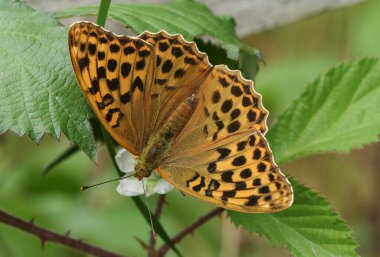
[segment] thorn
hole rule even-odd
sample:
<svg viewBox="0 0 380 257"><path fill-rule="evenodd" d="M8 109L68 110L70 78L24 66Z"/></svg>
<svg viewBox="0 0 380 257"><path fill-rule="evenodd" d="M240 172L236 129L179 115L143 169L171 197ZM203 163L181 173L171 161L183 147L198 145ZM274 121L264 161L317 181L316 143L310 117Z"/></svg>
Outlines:
<svg viewBox="0 0 380 257"><path fill-rule="evenodd" d="M134 237L142 247L143 249L147 250L148 249L148 245L141 239L136 236L134 236Z"/></svg>
<svg viewBox="0 0 380 257"><path fill-rule="evenodd" d="M70 236L71 232L71 230L68 230L64 235L68 237Z"/></svg>
<svg viewBox="0 0 380 257"><path fill-rule="evenodd" d="M33 225L36 217L34 216L30 219L29 223Z"/></svg>
<svg viewBox="0 0 380 257"><path fill-rule="evenodd" d="M41 246L42 254L40 255L44 256L45 254L45 252L46 240L42 238L40 238L41 242Z"/></svg>

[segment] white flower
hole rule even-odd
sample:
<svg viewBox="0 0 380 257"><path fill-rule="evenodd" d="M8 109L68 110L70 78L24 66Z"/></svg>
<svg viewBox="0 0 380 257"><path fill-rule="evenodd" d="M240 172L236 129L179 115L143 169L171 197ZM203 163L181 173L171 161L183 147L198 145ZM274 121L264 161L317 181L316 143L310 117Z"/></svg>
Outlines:
<svg viewBox="0 0 380 257"><path fill-rule="evenodd" d="M146 190L147 197L155 193L161 194L165 194L172 190L173 186L168 183L165 179L161 178L157 172L153 171L150 177L144 179L140 181L133 176L120 180L119 184L116 189L119 194L126 196L135 196L139 195L144 194L143 182ZM122 149L116 154L115 159L119 169L127 175L132 175L134 172L135 160L133 156L129 152L124 149Z"/></svg>

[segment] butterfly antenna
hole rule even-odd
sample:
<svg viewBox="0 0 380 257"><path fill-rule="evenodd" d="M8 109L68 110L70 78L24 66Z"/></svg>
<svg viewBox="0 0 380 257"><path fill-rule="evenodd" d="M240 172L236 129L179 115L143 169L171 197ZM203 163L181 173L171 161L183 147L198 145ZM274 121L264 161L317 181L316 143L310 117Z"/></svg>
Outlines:
<svg viewBox="0 0 380 257"><path fill-rule="evenodd" d="M117 181L130 177L135 175L133 174L129 174L131 175L127 175L114 179L113 179L106 181L91 185L87 186L82 186L79 188L83 191L90 188L101 185L107 183L115 181Z"/></svg>
<svg viewBox="0 0 380 257"><path fill-rule="evenodd" d="M144 180L141 180L144 192L145 198L146 206L148 210L149 217L151 225L152 233L152 237L153 235L154 240L156 240L156 232L155 232L153 224L152 217L148 201L147 191L146 190L145 185L143 181Z"/></svg>

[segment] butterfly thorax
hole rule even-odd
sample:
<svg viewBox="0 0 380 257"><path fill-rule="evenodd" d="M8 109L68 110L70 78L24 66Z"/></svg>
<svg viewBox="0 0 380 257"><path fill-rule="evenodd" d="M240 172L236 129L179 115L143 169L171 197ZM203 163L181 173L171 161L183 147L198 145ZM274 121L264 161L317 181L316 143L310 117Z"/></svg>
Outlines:
<svg viewBox="0 0 380 257"><path fill-rule="evenodd" d="M135 168L135 178L141 179L144 177L149 177L154 170L160 165L166 156L167 151L169 148L173 140L173 138L177 136L187 123L194 111L196 106L197 99L195 93L192 96L186 99L174 110L165 123L165 125L149 138L146 146L141 153L137 161Z"/></svg>

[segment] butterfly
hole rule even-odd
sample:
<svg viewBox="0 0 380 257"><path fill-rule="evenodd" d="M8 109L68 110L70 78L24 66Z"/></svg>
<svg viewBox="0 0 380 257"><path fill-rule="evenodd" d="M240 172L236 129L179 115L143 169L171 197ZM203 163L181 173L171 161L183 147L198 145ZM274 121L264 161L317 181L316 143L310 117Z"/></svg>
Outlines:
<svg viewBox="0 0 380 257"><path fill-rule="evenodd" d="M255 92L252 81L243 78L240 71L230 70L224 65L213 66L209 63L207 55L199 51L195 43L186 41L180 34L171 35L163 31L156 33L145 32L136 37L118 36L93 23L83 21L72 24L68 33L69 52L77 80L86 98L100 122L117 143L136 156L135 177L141 179L149 176L154 169L173 186L183 192L224 208L242 212L255 213L276 212L287 208L293 203L293 194L291 185L275 163L267 141L264 136L267 130L266 120L269 112L262 105L261 95Z"/></svg>

